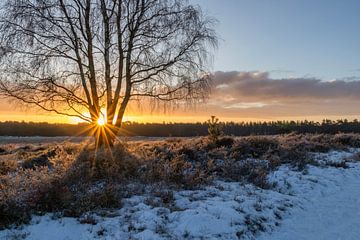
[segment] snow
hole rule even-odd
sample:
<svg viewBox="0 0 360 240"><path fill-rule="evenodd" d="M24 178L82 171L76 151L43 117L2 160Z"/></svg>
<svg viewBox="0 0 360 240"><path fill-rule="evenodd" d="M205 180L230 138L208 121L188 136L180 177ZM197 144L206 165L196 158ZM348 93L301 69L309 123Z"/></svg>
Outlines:
<svg viewBox="0 0 360 240"><path fill-rule="evenodd" d="M277 229L269 235L268 233L262 235L260 239L269 240L274 239L278 240L287 239L309 239L328 240L330 239L353 240L359 239L360 233L359 223L360 223L360 163L348 163L350 169L336 168L328 168L326 169L314 167L309 168L309 180L317 184L308 184L308 187L304 187L303 183L300 183L301 179L292 183L295 195L301 197L301 205L293 209L290 216L283 221L281 227ZM343 160L351 156L348 152L334 152L329 154L327 159L331 162L336 161Z"/></svg>
<svg viewBox="0 0 360 240"><path fill-rule="evenodd" d="M349 160L359 150L353 149L348 152L333 151L325 154L316 154L316 159L320 166L309 166L307 170L302 172L292 170L289 166L281 166L277 171L270 173L269 180L276 185L273 189L265 190L257 188L252 185L234 182L216 181L212 185L202 189L173 191L174 201L166 204L160 203L161 199L150 194L141 196L134 196L123 201L123 207L106 215L98 214L91 214L87 216L94 219L95 224L81 224L78 219L70 218L58 218L54 215L34 216L30 224L16 228L0 231L0 239L23 238L33 240L51 239L55 240L72 239L199 239L294 239L339 239L346 240L357 239L360 234L359 224L360 220L360 163L346 162L348 168L337 168L325 165L329 162Z"/></svg>

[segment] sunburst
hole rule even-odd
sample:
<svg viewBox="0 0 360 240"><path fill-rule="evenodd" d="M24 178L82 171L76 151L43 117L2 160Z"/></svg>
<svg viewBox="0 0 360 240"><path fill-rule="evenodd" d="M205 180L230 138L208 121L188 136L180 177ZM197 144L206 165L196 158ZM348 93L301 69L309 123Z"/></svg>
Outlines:
<svg viewBox="0 0 360 240"><path fill-rule="evenodd" d="M104 126L106 122L105 123L105 118L101 115L99 119L97 120L97 124L100 126Z"/></svg>

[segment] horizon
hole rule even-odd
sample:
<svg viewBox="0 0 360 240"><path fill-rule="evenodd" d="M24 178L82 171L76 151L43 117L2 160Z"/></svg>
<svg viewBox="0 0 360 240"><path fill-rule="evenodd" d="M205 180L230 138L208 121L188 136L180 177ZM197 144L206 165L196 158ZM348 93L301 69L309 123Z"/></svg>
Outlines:
<svg viewBox="0 0 360 240"><path fill-rule="evenodd" d="M321 123L325 121L330 121L334 123L338 121L356 122L360 121L360 118L325 118L316 120L306 119L307 118L299 119L292 119L290 118L288 119L261 120L257 119L249 120L238 121L219 119L219 123L223 123L227 124L229 123L240 124L244 124L255 123L253 124L270 123L283 122L290 123L288 122L302 123L306 122L311 123ZM86 125L90 123L80 121L75 123L71 122L67 123L68 122L54 122L40 121L8 120L0 120L0 124L3 123L9 123L32 124L46 124L53 125L60 124L77 126L78 125ZM150 125L153 124L165 124L163 125L172 124L207 124L208 120L212 118L210 115L209 118L205 120L201 121L201 120L191 122L191 121L178 122L170 121L155 122L145 121L140 121L126 120L122 123L148 124Z"/></svg>

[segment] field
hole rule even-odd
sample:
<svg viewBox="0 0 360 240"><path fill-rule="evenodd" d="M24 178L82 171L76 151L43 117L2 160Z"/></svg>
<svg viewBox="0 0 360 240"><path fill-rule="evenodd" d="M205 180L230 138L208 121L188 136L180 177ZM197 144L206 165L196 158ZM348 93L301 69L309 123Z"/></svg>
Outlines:
<svg viewBox="0 0 360 240"><path fill-rule="evenodd" d="M96 149L90 139L80 138L23 138L5 137L0 140L0 239L356 239L360 233L356 227L360 219L360 190L357 185L360 174L360 134L288 134L275 136L223 137L213 140L206 137L190 138L121 138L112 150Z"/></svg>

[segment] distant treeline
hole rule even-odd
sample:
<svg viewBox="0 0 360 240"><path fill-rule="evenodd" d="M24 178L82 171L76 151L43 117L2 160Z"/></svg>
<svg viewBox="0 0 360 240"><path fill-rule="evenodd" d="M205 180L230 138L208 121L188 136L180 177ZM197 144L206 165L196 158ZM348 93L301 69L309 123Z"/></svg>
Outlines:
<svg viewBox="0 0 360 240"><path fill-rule="evenodd" d="M322 122L306 121L283 121L261 122L242 122L238 123L232 122L221 123L223 131L226 135L242 136L253 135L271 135L288 133L292 132L303 133L326 133L333 134L341 132L346 133L360 133L360 122L357 120L349 121L345 119L336 121L324 120ZM140 136L163 137L173 136L174 137L201 136L207 135L207 123L147 123L125 122L120 134L127 136ZM89 126L86 124L70 125L72 124L57 124L26 122L0 122L0 136L83 136L89 134Z"/></svg>

